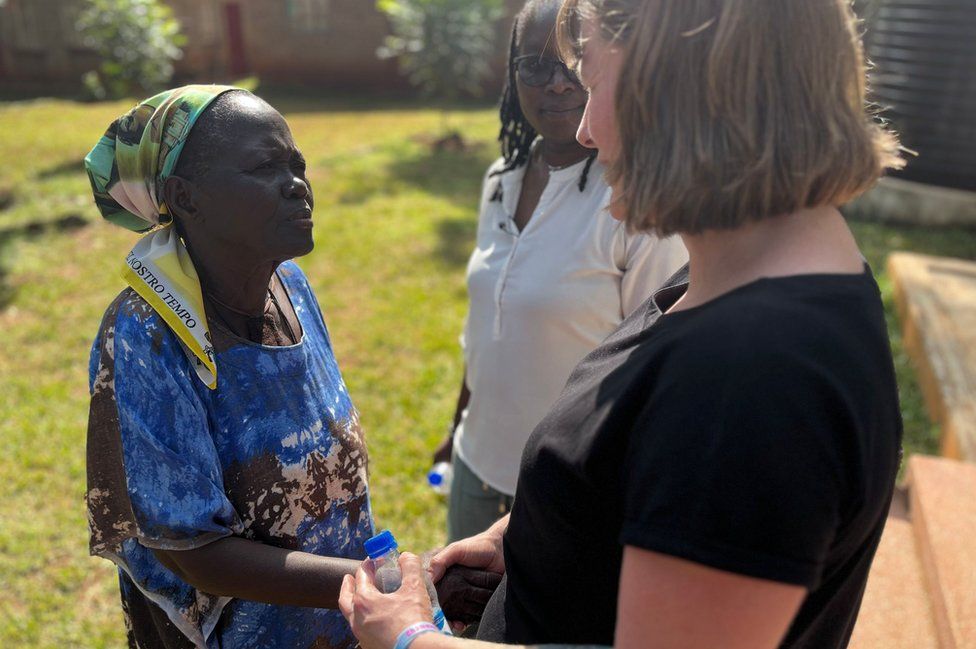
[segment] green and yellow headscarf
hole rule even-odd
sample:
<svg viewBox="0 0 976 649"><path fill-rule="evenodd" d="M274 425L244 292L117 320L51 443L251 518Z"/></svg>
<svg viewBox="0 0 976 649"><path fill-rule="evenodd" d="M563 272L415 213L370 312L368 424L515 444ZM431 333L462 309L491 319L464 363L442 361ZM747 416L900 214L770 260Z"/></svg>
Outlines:
<svg viewBox="0 0 976 649"><path fill-rule="evenodd" d="M146 100L112 123L104 135L85 158L85 165L91 181L95 202L103 218L136 232L148 232L127 255L122 274L127 283L152 306L179 338L200 379L212 389L216 387L217 373L199 278L186 249L174 228L163 198L163 184L172 174L195 122L211 102L223 93L239 89L227 86L191 85L166 91Z"/></svg>

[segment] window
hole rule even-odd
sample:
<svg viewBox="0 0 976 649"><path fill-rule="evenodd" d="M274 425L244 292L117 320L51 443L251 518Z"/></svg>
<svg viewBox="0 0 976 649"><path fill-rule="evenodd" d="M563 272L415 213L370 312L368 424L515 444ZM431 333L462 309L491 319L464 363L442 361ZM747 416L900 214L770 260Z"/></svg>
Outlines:
<svg viewBox="0 0 976 649"><path fill-rule="evenodd" d="M331 0L288 0L286 6L288 21L293 30L306 32L323 32L328 30Z"/></svg>

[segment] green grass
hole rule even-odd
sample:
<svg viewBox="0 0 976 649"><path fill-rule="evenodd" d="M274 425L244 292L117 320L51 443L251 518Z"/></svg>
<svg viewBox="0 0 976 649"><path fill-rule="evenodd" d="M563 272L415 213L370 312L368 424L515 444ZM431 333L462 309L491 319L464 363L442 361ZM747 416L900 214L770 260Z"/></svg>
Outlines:
<svg viewBox="0 0 976 649"><path fill-rule="evenodd" d="M919 227L892 227L875 223L855 222L852 227L862 251L875 272L884 301L895 366L899 387L902 414L904 422L904 458L915 453L939 454L939 429L930 419L925 407L921 390L916 380L912 362L902 344L901 330L896 312L892 282L887 273L886 262L888 254L893 251L906 250L927 254L976 260L976 231Z"/></svg>
<svg viewBox="0 0 976 649"><path fill-rule="evenodd" d="M349 389L360 410L370 450L373 503L378 524L393 529L407 549L423 550L443 541L444 504L423 485L423 474L452 410L461 368L457 339L465 309L464 265L474 238L476 201L483 171L494 155L495 114L491 108L463 107L452 113L451 124L466 133L474 144L469 152L432 154L423 139L439 129L441 113L412 104L337 103L309 97L281 97L279 101L307 158L317 199L316 251L300 261L321 300ZM0 204L4 189L13 191L13 204L0 213L0 484L4 485L0 513L0 647L120 647L124 640L113 568L107 562L88 557L84 501L88 349L104 308L122 287L118 267L136 236L103 223L90 203L88 184L79 162L107 124L129 106L127 102L88 104L46 100L0 105ZM976 234L952 231L926 231L856 223L855 231L879 277L890 313L892 292L882 264L890 249L909 249L976 259ZM906 423L906 450L935 452L937 433L928 420L893 318L890 322ZM56 223L74 214L88 224L71 230Z"/></svg>

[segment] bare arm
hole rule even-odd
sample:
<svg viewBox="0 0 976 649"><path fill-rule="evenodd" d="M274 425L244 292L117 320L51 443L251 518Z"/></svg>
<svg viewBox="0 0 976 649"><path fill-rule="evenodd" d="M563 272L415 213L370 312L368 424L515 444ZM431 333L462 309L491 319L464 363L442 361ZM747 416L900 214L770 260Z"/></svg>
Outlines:
<svg viewBox="0 0 976 649"><path fill-rule="evenodd" d="M288 550L237 537L228 537L196 549L179 551L152 550L159 561L183 580L206 593L279 605L325 608L336 608L343 576L356 573L361 561L321 556L299 551Z"/></svg>
<svg viewBox="0 0 976 649"><path fill-rule="evenodd" d="M615 639L616 649L707 649L715 647L726 649L773 649L779 646L807 593L803 587L744 576L715 569L674 557L629 546L625 548L621 571Z"/></svg>
<svg viewBox="0 0 976 649"><path fill-rule="evenodd" d="M431 621L430 601L423 580L422 562L418 557L405 552L399 559L403 580L399 590L391 594L382 594L374 586L372 568L365 564L354 576L345 577L339 606L364 649L387 649L395 644L397 637L402 630L415 623ZM417 649L487 649L505 647L511 649L518 647L511 645L502 645L448 636L437 633L427 633L416 638L410 646ZM559 649L570 645L541 645L549 649Z"/></svg>
<svg viewBox="0 0 976 649"><path fill-rule="evenodd" d="M463 372L461 385L454 415L452 422L453 428L456 429L461 419L463 412L467 407L470 400L471 394L470 390L466 382L466 366Z"/></svg>
<svg viewBox="0 0 976 649"><path fill-rule="evenodd" d="M504 645L470 639L465 639L432 633L420 637L410 645L414 649L539 649L611 649L602 645L568 645L564 644L526 645Z"/></svg>
<svg viewBox="0 0 976 649"><path fill-rule="evenodd" d="M674 557L627 546L621 570L615 642L616 649L713 649L773 649L779 645L806 596L806 591L803 587L733 574ZM400 591L387 595L379 593L372 584L372 574L368 567L344 579L340 608L365 649L385 649L393 645L398 633L414 622L430 621L430 603L422 579L422 569L420 559L405 553L400 562L404 579ZM411 646L417 649L488 649L497 645L430 633L418 637ZM480 551L475 554L480 564L492 553ZM471 543L472 538L456 544Z"/></svg>
<svg viewBox="0 0 976 649"><path fill-rule="evenodd" d="M444 462L450 462L453 445L454 432L460 422L463 412L467 407L471 397L471 393L466 383L466 366L462 375L462 380L450 431L451 431L442 442L435 451L433 458L433 463Z"/></svg>
<svg viewBox="0 0 976 649"><path fill-rule="evenodd" d="M807 591L801 587L729 573L677 558L627 546L622 564L614 647L618 649L758 649L773 649L779 646ZM436 633L418 637L412 646L418 649L488 649L500 645L448 637Z"/></svg>
<svg viewBox="0 0 976 649"><path fill-rule="evenodd" d="M531 645L519 645L501 644L432 633L421 636L410 645L414 649L539 649L611 649L602 645L571 645L559 644Z"/></svg>

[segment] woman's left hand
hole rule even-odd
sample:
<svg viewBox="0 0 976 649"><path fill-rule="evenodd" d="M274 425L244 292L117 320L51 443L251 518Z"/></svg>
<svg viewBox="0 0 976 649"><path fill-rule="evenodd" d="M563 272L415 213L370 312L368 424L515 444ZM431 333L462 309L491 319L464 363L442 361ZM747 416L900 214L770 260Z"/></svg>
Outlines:
<svg viewBox="0 0 976 649"><path fill-rule="evenodd" d="M396 592L388 594L381 593L374 585L374 573L370 562L363 562L355 576L345 575L339 597L339 607L364 649L389 649L395 645L397 638L402 631L415 623L432 621L431 604L424 581L424 572L420 558L410 553L400 555L399 564L402 577L402 585Z"/></svg>

